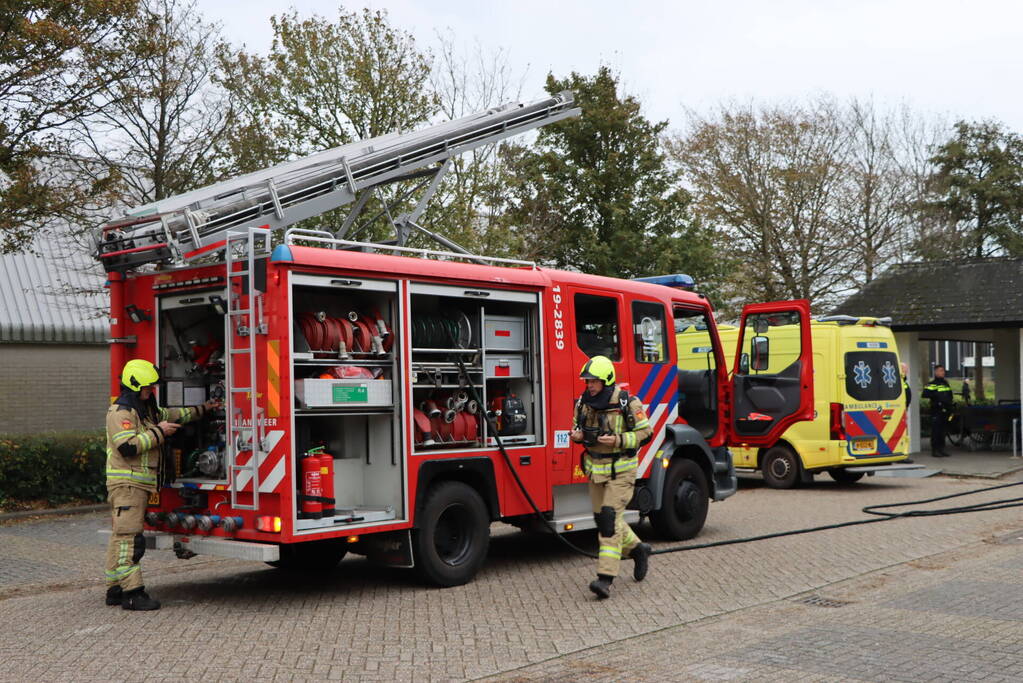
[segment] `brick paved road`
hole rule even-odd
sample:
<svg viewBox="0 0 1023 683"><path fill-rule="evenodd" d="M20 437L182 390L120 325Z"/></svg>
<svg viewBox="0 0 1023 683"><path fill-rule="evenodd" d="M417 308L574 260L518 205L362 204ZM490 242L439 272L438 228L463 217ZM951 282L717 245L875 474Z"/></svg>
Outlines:
<svg viewBox="0 0 1023 683"><path fill-rule="evenodd" d="M328 576L290 575L251 562L147 559L147 585L166 605L158 613L134 614L101 605L102 543L89 539L103 518L94 516L0 527L0 599L0 625L0 680L241 680L401 679L458 680L497 675L513 680L748 679L963 680L1023 676L1020 591L1023 545L981 544L981 540L1023 528L1023 513L1015 509L966 515L905 520L657 557L646 583L618 580L614 599L597 603L584 588L595 572L591 560L570 555L551 539L506 532L494 538L488 565L472 585L444 590L424 588L404 571L375 569L360 558L348 558ZM824 481L804 490L774 491L749 483L731 500L713 505L703 540L723 539L858 518L863 505L954 493L991 482L874 478L847 488ZM809 593L840 602L842 607L820 607L792 601ZM50 576L31 572L36 562L43 562ZM97 656L115 642L116 657Z"/></svg>

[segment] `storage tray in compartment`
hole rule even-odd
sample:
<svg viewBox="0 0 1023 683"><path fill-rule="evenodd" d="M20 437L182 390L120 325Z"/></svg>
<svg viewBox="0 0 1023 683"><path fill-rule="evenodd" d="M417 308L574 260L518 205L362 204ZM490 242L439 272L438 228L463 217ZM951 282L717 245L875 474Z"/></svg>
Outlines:
<svg viewBox="0 0 1023 683"><path fill-rule="evenodd" d="M384 379L299 379L295 381L296 395L302 408L315 408L330 407L339 408L393 405L392 381Z"/></svg>
<svg viewBox="0 0 1023 683"><path fill-rule="evenodd" d="M507 316L487 315L485 321L485 346L490 349L520 350L526 347L525 328L525 319L518 316Z"/></svg>
<svg viewBox="0 0 1023 683"><path fill-rule="evenodd" d="M522 356L510 355L502 355L500 356L489 356L485 358L486 375L488 378L517 377L524 377L525 373L524 360Z"/></svg>

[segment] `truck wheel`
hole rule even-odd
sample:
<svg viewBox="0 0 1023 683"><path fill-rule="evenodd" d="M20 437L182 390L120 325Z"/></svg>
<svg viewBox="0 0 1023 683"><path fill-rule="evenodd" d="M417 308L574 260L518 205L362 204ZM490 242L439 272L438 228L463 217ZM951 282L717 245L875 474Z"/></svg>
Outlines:
<svg viewBox="0 0 1023 683"><path fill-rule="evenodd" d="M697 463L685 458L675 458L669 468L666 477L661 508L650 512L650 517L653 528L661 536L669 540L685 540L695 537L704 526L709 506L709 490L705 475Z"/></svg>
<svg viewBox="0 0 1023 683"><path fill-rule="evenodd" d="M267 562L269 566L289 571L309 571L318 572L329 571L335 568L347 553L346 543L342 540L329 539L320 541L312 541L301 543L280 545L280 560Z"/></svg>
<svg viewBox="0 0 1023 683"><path fill-rule="evenodd" d="M465 584L472 579L485 560L489 544L489 517L485 503L479 494L467 484L456 481L444 481L430 489L417 522L419 527L414 535L414 556L419 572L425 580L438 586L447 587Z"/></svg>
<svg viewBox="0 0 1023 683"><path fill-rule="evenodd" d="M764 481L769 487L777 489L788 489L796 487L800 480L801 463L799 458L792 450L785 446L775 446L768 450L762 460L762 473Z"/></svg>
<svg viewBox="0 0 1023 683"><path fill-rule="evenodd" d="M851 472L843 468L832 468L834 469L827 470L832 479L839 483L846 484L851 484L857 482L864 477L864 472Z"/></svg>

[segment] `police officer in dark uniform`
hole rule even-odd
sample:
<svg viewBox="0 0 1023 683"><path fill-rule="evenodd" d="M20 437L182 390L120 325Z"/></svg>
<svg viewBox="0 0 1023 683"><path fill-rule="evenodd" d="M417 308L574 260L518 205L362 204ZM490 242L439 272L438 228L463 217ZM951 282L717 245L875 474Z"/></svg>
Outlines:
<svg viewBox="0 0 1023 683"><path fill-rule="evenodd" d="M934 376L930 383L923 388L922 397L930 399L931 405L931 456L936 457L948 457L949 455L945 450L945 429L953 407L953 392L945 378L945 368L941 365L935 365Z"/></svg>

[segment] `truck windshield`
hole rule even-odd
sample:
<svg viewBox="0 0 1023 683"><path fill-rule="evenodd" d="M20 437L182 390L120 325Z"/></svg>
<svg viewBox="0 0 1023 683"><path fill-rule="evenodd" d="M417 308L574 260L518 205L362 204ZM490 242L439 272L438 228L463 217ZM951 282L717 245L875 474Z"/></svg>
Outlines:
<svg viewBox="0 0 1023 683"><path fill-rule="evenodd" d="M890 400L900 397L902 391L902 379L900 375L898 360L895 353L884 351L858 351L845 354L846 393L855 400L863 401Z"/></svg>

